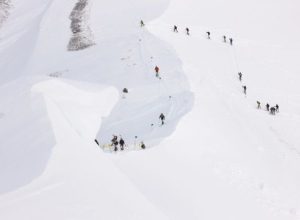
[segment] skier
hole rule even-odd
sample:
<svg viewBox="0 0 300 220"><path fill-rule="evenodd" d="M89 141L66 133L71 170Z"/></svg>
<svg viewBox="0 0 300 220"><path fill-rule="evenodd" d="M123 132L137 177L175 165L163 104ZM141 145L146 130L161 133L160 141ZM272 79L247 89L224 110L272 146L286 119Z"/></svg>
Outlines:
<svg viewBox="0 0 300 220"><path fill-rule="evenodd" d="M165 117L163 113L161 113L159 117L160 121L161 119L162 125L164 125L164 123Z"/></svg>
<svg viewBox="0 0 300 220"><path fill-rule="evenodd" d="M94 140L97 145L99 146L99 141L98 143L97 139Z"/></svg>
<svg viewBox="0 0 300 220"><path fill-rule="evenodd" d="M119 143L122 151L124 150L125 141L121 138L123 137L120 137L120 139Z"/></svg>
<svg viewBox="0 0 300 220"><path fill-rule="evenodd" d="M142 19L140 22L141 27L145 26L145 25Z"/></svg>
<svg viewBox="0 0 300 220"><path fill-rule="evenodd" d="M257 102L257 108L260 109L261 109L261 104L258 100Z"/></svg>
<svg viewBox="0 0 300 220"><path fill-rule="evenodd" d="M126 88L124 88L123 91L123 93L128 93L128 89Z"/></svg>
<svg viewBox="0 0 300 220"><path fill-rule="evenodd" d="M190 35L189 30L189 28L186 28L186 34L189 35Z"/></svg>
<svg viewBox="0 0 300 220"><path fill-rule="evenodd" d="M244 86L243 87L244 94L246 94L247 88L248 87Z"/></svg>
<svg viewBox="0 0 300 220"><path fill-rule="evenodd" d="M147 148L146 147L143 141L141 143L141 148L143 149Z"/></svg>
<svg viewBox="0 0 300 220"><path fill-rule="evenodd" d="M118 143L118 137L114 135L113 134L113 139L111 140L112 144L113 147L114 145L114 151L118 151L118 147L117 149Z"/></svg>
<svg viewBox="0 0 300 220"><path fill-rule="evenodd" d="M128 93L128 89L126 88L125 87L122 91L123 93L122 98L126 98L126 94Z"/></svg>
<svg viewBox="0 0 300 220"><path fill-rule="evenodd" d="M270 110L270 114L275 115L276 108L275 107L271 107Z"/></svg>
<svg viewBox="0 0 300 220"><path fill-rule="evenodd" d="M230 42L230 45L233 45L233 39L231 38L229 38Z"/></svg>
<svg viewBox="0 0 300 220"><path fill-rule="evenodd" d="M210 34L212 34L208 31L207 33L206 31L208 39L210 39Z"/></svg>
<svg viewBox="0 0 300 220"><path fill-rule="evenodd" d="M160 78L159 77L159 67L157 66L155 67L156 77Z"/></svg>
<svg viewBox="0 0 300 220"><path fill-rule="evenodd" d="M178 33L178 29L176 25L174 25L173 31L177 33Z"/></svg>
<svg viewBox="0 0 300 220"><path fill-rule="evenodd" d="M266 107L267 111L269 111L270 106L267 102Z"/></svg>
<svg viewBox="0 0 300 220"><path fill-rule="evenodd" d="M275 107L276 108L276 112L279 112L279 105L277 103Z"/></svg>
<svg viewBox="0 0 300 220"><path fill-rule="evenodd" d="M238 73L239 79L241 82L242 80L242 73L240 72Z"/></svg>
<svg viewBox="0 0 300 220"><path fill-rule="evenodd" d="M224 43L226 43L226 36L224 34L223 39Z"/></svg>

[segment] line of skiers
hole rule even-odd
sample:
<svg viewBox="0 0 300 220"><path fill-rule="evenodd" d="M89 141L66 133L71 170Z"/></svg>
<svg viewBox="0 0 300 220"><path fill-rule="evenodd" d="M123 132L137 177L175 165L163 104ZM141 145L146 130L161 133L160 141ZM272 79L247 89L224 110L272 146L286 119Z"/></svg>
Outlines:
<svg viewBox="0 0 300 220"><path fill-rule="evenodd" d="M247 86L245 85L242 86L243 92L246 96L247 92ZM238 78L240 82L242 82L242 78L243 74L240 72L238 72Z"/></svg>
<svg viewBox="0 0 300 220"><path fill-rule="evenodd" d="M178 33L179 31L178 32L178 28L175 24L173 27L173 32ZM208 31L205 33L207 34L207 38L210 39L211 39L211 33L212 32ZM187 35L190 35L190 31L189 28L186 28L185 30ZM223 42L226 43L227 43L227 38L224 34L223 38ZM233 45L233 38L229 38L229 41L230 45Z"/></svg>
<svg viewBox="0 0 300 220"><path fill-rule="evenodd" d="M271 113L269 114L275 115L276 112L279 112L279 106L277 103L275 106L271 107L270 106L267 102L266 106L266 110L269 112ZM247 86L243 85L245 86L242 86L243 90L243 92L246 96L247 90ZM243 76L241 72L239 72L238 75L239 81L242 81L242 76ZM257 102L257 108L260 109L261 109L261 104L258 100Z"/></svg>
<svg viewBox="0 0 300 220"><path fill-rule="evenodd" d="M177 25L174 25L173 28L173 32L177 33L179 32L178 29ZM190 30L187 26L185 29L186 35L190 35ZM210 39L211 39L211 33L212 32L208 31L205 33L207 34L207 38ZM224 34L223 38L223 42L226 43L227 43L227 38ZM145 26L145 22L144 24L143 20L140 21L140 26L143 27ZM233 45L233 38L229 38L229 41L230 45Z"/></svg>
<svg viewBox="0 0 300 220"><path fill-rule="evenodd" d="M265 106L267 111L271 113L269 114L275 115L276 111L278 114L279 110L279 106L277 103L276 105L272 107L267 103ZM260 101L257 101L257 109L261 109L261 105Z"/></svg>
<svg viewBox="0 0 300 220"><path fill-rule="evenodd" d="M173 27L173 32L178 33L178 28L175 24ZM187 35L190 35L190 31L188 27L186 27L185 30Z"/></svg>

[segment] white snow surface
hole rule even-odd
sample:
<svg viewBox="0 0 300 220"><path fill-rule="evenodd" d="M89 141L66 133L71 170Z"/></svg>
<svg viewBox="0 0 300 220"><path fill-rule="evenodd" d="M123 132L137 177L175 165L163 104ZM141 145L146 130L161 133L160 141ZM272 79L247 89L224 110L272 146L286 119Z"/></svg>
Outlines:
<svg viewBox="0 0 300 220"><path fill-rule="evenodd" d="M7 19L3 23L0 30L0 220L23 219L27 220L52 219L161 219L300 220L300 68L298 64L300 55L299 2L292 0L281 1L193 0L89 0L89 12L85 20L93 38L94 46L78 51L68 51L67 46L72 35L69 16L78 0L11 0ZM113 134L122 135L127 145L125 151L116 153L107 147ZM266 103L281 106L275 116L269 114L264 107ZM166 124L160 127L158 116L162 111L166 116ZM233 38L233 47L222 41L223 35ZM155 77L154 68L157 64L160 68L161 79ZM122 92L124 86L130 90L123 99ZM243 74L243 81L239 82L237 74L240 70ZM257 99L262 103L262 109L255 108ZM141 150L139 144L143 140L147 150ZM173 25L178 25L179 33L172 32ZM247 86L247 95L243 95L242 84ZM142 18L147 26L141 28L139 23ZM185 27L190 28L190 37L185 34ZM206 36L207 31L212 32L210 41ZM99 147L93 139L99 140Z"/></svg>

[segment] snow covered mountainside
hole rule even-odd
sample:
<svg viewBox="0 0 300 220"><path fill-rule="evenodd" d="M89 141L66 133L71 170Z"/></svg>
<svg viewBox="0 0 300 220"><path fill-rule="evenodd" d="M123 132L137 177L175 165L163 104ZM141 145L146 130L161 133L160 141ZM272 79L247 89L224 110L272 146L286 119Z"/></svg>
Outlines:
<svg viewBox="0 0 300 220"><path fill-rule="evenodd" d="M298 62L300 56L299 3L292 0L277 2L267 0L242 2L235 0L220 1L184 0L113 0L109 1L99 0L16 0L0 1L0 219L177 219L300 220L300 69ZM122 136L126 142L125 151L114 152L110 144L112 135ZM272 115L264 108L268 102L272 107L279 103L279 111ZM163 112L166 117L165 124L161 126L159 116ZM160 66L159 76L155 75L154 66ZM145 143L147 149L141 150L141 142ZM175 24L178 28L178 33L172 31ZM257 101L261 102L261 109L257 109ZM145 26L140 27L140 20L144 20ZM233 38L233 45L229 45L229 38ZM242 81L238 77L238 72L242 72ZM128 88L128 93L123 94L123 88ZM248 86L244 95L242 86ZM185 34L188 26L191 35Z"/></svg>

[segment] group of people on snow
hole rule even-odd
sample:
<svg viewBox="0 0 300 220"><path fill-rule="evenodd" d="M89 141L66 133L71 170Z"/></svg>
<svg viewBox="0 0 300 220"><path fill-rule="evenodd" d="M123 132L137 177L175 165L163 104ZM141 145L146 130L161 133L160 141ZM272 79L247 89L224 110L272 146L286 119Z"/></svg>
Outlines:
<svg viewBox="0 0 300 220"><path fill-rule="evenodd" d="M270 106L267 102L266 106L265 106L267 111L271 113L269 114L275 115L276 112L279 112L279 106L277 103L275 106L271 107ZM247 86L243 85L245 86L242 86L244 94L246 95L247 91ZM257 101L257 109L261 109L261 102L259 101ZM242 81L242 74L240 71L238 74L239 81Z"/></svg>
<svg viewBox="0 0 300 220"><path fill-rule="evenodd" d="M114 135L113 136L113 137L111 141L111 146L115 147L114 148L115 153L117 150L118 152L118 146L120 146L120 150L123 151L125 146L125 142L121 136L120 135L120 139L118 139L118 136Z"/></svg>
<svg viewBox="0 0 300 220"><path fill-rule="evenodd" d="M179 32L178 29L177 25L174 25L173 28L173 32L177 33ZM207 38L210 39L211 39L211 33L212 32L208 31L205 33L207 34ZM187 35L190 35L190 30L187 26L185 29ZM227 38L224 34L223 38L223 42L226 43L227 43ZM229 38L229 41L230 45L233 45L233 38Z"/></svg>
<svg viewBox="0 0 300 220"><path fill-rule="evenodd" d="M178 28L175 24L173 27L173 32L178 33ZM188 27L186 27L185 30L187 35L190 35L190 31Z"/></svg>
<svg viewBox="0 0 300 220"><path fill-rule="evenodd" d="M276 105L272 107L267 103L265 106L266 109L269 113L270 111L270 114L274 115L279 112L279 106L277 103ZM260 101L257 101L257 109L261 109L261 105Z"/></svg>

